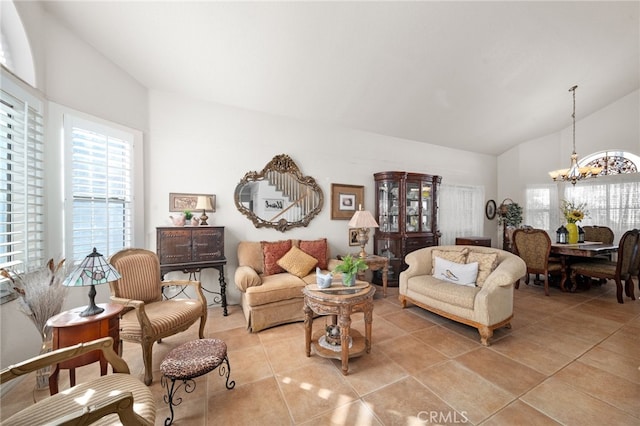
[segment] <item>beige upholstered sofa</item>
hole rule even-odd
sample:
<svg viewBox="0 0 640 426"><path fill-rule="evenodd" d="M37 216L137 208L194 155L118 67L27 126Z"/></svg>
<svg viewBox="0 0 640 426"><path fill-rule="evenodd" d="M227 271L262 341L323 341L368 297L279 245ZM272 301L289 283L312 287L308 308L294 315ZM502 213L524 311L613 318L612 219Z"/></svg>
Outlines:
<svg viewBox="0 0 640 426"><path fill-rule="evenodd" d="M239 265L235 273L235 284L241 292L241 303L249 331L256 332L272 326L304 320L303 304L304 302L302 290L306 284L316 283L315 271L317 265L325 273L333 269L341 261L329 258L329 249L326 239L310 240L286 240L270 242L259 242L241 241L238 245L237 252ZM290 250L297 253L296 260L300 260L296 248L315 259L317 263L311 261L301 266L301 262L290 262L295 266L287 268L292 272L288 272L278 265Z"/></svg>
<svg viewBox="0 0 640 426"><path fill-rule="evenodd" d="M409 267L400 274L399 299L404 307L411 303L442 316L477 328L483 345L488 346L488 340L493 334L493 330L504 326L509 327L513 314L513 295L514 283L526 274L526 266L524 261L514 254L498 249L475 246L464 246L439 246L424 248L410 253L404 258ZM479 266L476 285L468 286L442 280L433 275L433 265L435 256L457 263L467 263L478 262Z"/></svg>

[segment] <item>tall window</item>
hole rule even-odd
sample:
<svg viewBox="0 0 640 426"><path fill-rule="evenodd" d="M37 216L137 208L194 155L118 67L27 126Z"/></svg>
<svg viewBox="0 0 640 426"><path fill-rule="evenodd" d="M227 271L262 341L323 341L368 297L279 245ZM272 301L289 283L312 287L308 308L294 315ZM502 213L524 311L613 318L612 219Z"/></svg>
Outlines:
<svg viewBox="0 0 640 426"><path fill-rule="evenodd" d="M555 234L560 214L559 210L557 185L553 184L542 185L528 186L526 192L526 201L524 209L524 224L539 229L547 230L551 235Z"/></svg>
<svg viewBox="0 0 640 426"><path fill-rule="evenodd" d="M42 265L44 261L44 198L43 129L42 102L37 93L9 75L3 69L0 93L0 267L9 268L19 271L29 270ZM1 298L9 295L3 283Z"/></svg>
<svg viewBox="0 0 640 426"><path fill-rule="evenodd" d="M133 237L133 134L101 124L69 115L64 115L64 135L67 166L66 185L66 208L67 239L66 247L67 259L72 259L74 263L78 263L95 248L105 256L132 245Z"/></svg>
<svg viewBox="0 0 640 426"><path fill-rule="evenodd" d="M442 236L441 239L441 245L450 245L455 244L455 238L460 236L483 235L484 205L484 187L480 186L456 185L452 185L442 184L440 188L439 201L438 200L439 210L438 222Z"/></svg>

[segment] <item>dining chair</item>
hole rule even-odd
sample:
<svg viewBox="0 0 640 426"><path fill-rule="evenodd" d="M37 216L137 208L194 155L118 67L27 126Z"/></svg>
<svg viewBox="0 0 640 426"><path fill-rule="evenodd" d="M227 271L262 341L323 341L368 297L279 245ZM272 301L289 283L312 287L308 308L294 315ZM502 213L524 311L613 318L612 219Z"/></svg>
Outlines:
<svg viewBox="0 0 640 426"><path fill-rule="evenodd" d="M578 262L570 265L572 285L576 286L576 276L581 275L598 278L610 279L616 281L618 303L624 303L622 293L623 288L622 281L625 281L625 293L630 299L635 300L632 275L639 273L637 271L639 262L640 252L640 230L634 229L625 232L619 242L617 256L617 261L610 261L602 260L587 262Z"/></svg>
<svg viewBox="0 0 640 426"><path fill-rule="evenodd" d="M607 244L613 244L614 240L614 234L611 228L604 226L591 225L582 227L585 234L585 241L600 242Z"/></svg>
<svg viewBox="0 0 640 426"><path fill-rule="evenodd" d="M549 274L559 274L561 278L560 285L564 289L564 284L567 277L566 270L560 260L550 259L551 241L546 231L539 229L518 229L513 233L514 253L524 260L527 268L527 272L525 276L525 283L529 285L529 274L542 274L544 278L544 287L545 295L549 297ZM515 288L518 289L520 280L515 283Z"/></svg>
<svg viewBox="0 0 640 426"><path fill-rule="evenodd" d="M110 282L111 302L125 305L125 312L122 316L120 322L121 329L120 336L122 340L141 344L145 370L144 381L146 385L152 384L152 349L154 342L186 330L200 318L199 339L204 338L204 329L207 317L207 304L199 281L182 280L162 281L159 260L155 252L143 249L132 248L119 251L110 257L110 262L122 276L119 280ZM192 286L197 299L163 299L162 286Z"/></svg>

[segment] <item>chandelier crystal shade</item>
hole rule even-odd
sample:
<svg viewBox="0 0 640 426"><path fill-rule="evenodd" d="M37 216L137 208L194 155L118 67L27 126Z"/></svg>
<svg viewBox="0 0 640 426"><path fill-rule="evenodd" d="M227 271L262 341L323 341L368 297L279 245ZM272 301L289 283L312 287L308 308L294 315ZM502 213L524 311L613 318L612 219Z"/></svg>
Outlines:
<svg viewBox="0 0 640 426"><path fill-rule="evenodd" d="M575 137L575 91L578 86L576 85L569 89L573 96L573 111L572 115L573 127L572 139L573 143L573 150L571 156L571 161L569 169L561 169L549 172L549 176L555 181L570 181L574 186L578 180L583 180L592 177L597 177L602 171L602 167L578 167L578 156L576 152Z"/></svg>

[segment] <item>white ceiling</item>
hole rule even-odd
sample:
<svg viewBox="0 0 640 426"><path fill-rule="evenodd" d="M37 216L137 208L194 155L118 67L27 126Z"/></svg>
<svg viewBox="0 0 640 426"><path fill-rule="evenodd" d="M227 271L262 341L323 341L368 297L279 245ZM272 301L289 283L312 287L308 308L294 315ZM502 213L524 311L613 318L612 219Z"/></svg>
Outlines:
<svg viewBox="0 0 640 426"><path fill-rule="evenodd" d="M195 98L273 114L333 124L391 136L489 154L499 154L520 143L561 130L571 125L571 86L576 84L577 120L640 88L640 1L613 2L329 2L107 1L44 1L44 7L70 29L146 87L178 93Z"/></svg>

